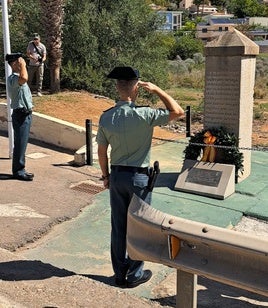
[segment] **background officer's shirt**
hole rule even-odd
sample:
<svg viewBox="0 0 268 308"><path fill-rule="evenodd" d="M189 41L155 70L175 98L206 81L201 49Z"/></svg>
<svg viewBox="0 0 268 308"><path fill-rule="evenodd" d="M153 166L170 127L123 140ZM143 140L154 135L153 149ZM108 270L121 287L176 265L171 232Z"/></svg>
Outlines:
<svg viewBox="0 0 268 308"><path fill-rule="evenodd" d="M165 109L155 109L148 107L138 107L131 103L120 101L115 106L103 113L100 119L98 132L96 139L98 144L105 145L111 145L111 165L121 165L142 167L146 167L150 165L150 151L153 132L153 128L156 126L167 124L169 119L169 111Z"/></svg>
<svg viewBox="0 0 268 308"><path fill-rule="evenodd" d="M29 110L33 108L32 99L32 95L29 87L27 83L22 84L24 85L19 85L19 76L17 73L13 73L7 78L8 93L11 100L11 107L12 109L23 108L23 107Z"/></svg>
<svg viewBox="0 0 268 308"><path fill-rule="evenodd" d="M34 56L35 59L38 59L40 57L37 51L36 51L36 47L39 52L43 57L46 52L47 54L45 45L40 42L37 46L35 43L35 46L33 44L34 41L32 41L28 44L27 48L27 52L30 52L32 56ZM30 58L29 66L40 66L40 62L37 62Z"/></svg>

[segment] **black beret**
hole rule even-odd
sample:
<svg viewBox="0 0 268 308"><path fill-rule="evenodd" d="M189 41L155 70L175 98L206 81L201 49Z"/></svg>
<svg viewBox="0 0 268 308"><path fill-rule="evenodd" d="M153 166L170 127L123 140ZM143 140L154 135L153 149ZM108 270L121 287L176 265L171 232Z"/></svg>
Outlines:
<svg viewBox="0 0 268 308"><path fill-rule="evenodd" d="M131 67L115 67L107 76L107 78L122 80L134 80L140 78L138 70Z"/></svg>
<svg viewBox="0 0 268 308"><path fill-rule="evenodd" d="M17 60L18 58L22 57L22 53L12 53L10 54L6 54L5 60L8 62L12 62Z"/></svg>

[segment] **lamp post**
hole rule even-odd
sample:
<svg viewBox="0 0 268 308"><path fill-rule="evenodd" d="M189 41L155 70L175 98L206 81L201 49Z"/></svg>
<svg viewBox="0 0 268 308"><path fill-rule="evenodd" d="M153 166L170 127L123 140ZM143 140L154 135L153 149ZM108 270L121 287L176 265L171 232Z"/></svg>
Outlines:
<svg viewBox="0 0 268 308"><path fill-rule="evenodd" d="M9 158L11 158L13 153L13 142L14 137L11 117L12 113L10 105L11 101L8 95L7 86L7 79L8 77L11 73L11 68L7 62L5 60L5 72L6 84L7 104L7 108L8 126L9 146ZM11 51L10 44L9 23L8 18L8 9L7 0L3 0L1 1L2 5L2 18L3 32L4 52L4 56L8 53L12 52Z"/></svg>

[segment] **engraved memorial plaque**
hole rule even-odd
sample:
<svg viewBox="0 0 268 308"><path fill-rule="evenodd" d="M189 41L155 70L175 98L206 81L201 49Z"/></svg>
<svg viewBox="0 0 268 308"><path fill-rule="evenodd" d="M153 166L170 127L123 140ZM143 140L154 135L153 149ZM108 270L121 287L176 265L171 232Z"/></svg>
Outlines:
<svg viewBox="0 0 268 308"><path fill-rule="evenodd" d="M234 193L235 189L235 166L233 165L214 163L202 162L194 160L185 160L181 173L179 175L176 183L174 189L184 192L192 193L209 197L220 199L224 199Z"/></svg>
<svg viewBox="0 0 268 308"><path fill-rule="evenodd" d="M187 176L185 181L197 184L208 186L216 187L218 186L222 175L222 171L210 170L200 169L194 168L190 170Z"/></svg>

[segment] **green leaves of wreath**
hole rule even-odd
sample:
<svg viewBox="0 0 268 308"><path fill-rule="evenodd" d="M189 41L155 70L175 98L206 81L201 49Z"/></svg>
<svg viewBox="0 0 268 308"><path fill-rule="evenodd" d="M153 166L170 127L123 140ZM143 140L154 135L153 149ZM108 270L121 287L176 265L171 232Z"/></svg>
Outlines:
<svg viewBox="0 0 268 308"><path fill-rule="evenodd" d="M222 151L221 160L214 162L225 164L230 164L235 165L235 174L237 179L239 170L243 174L244 169L243 164L243 154L239 151L238 146L238 138L232 133L228 133L225 127L221 127L219 128L214 128L204 129L198 132L194 135L190 137L189 144L184 151L185 159L196 160L201 154L201 150L205 150L204 149L206 145L204 142L204 134L208 131L217 138L213 145L228 146L228 148L218 148L216 146L216 152L219 149ZM200 144L195 146L195 143Z"/></svg>

